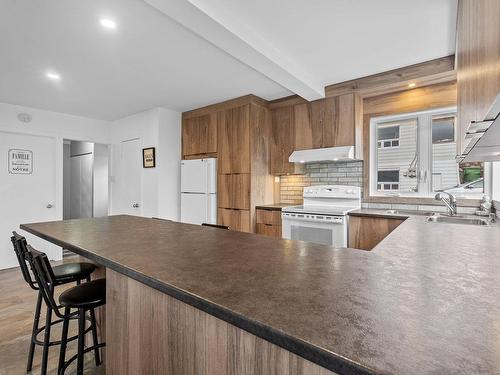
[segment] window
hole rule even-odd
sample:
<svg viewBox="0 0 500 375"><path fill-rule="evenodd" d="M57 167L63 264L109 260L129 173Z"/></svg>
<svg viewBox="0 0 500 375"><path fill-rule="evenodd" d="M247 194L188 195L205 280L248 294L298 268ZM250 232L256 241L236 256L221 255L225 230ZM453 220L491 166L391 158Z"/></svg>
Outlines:
<svg viewBox="0 0 500 375"><path fill-rule="evenodd" d="M451 142L455 142L454 134L455 132L454 126L455 122L455 118L449 116L447 117L438 118L433 119L432 128L432 140L433 144Z"/></svg>
<svg viewBox="0 0 500 375"><path fill-rule="evenodd" d="M380 126L377 130L378 148L399 147L399 126L386 125L384 126Z"/></svg>
<svg viewBox="0 0 500 375"><path fill-rule="evenodd" d="M407 114L382 117L372 119L370 126L370 152L372 163L370 163L370 195L393 195L415 197L433 197L437 191L447 191L461 198L471 198L480 199L484 193L484 167L482 162L457 164L455 159L456 151L456 111L453 107Z"/></svg>
<svg viewBox="0 0 500 375"><path fill-rule="evenodd" d="M399 190L399 170L378 170L377 175L377 189L380 191Z"/></svg>

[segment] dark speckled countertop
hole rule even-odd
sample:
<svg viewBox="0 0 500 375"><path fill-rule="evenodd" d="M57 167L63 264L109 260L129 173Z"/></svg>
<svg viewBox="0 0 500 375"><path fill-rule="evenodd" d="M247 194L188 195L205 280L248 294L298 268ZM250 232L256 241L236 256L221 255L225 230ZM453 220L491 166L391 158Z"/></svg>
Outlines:
<svg viewBox="0 0 500 375"><path fill-rule="evenodd" d="M271 210L281 211L282 209L282 208L296 205L298 204L282 203L275 203L271 204L263 205L256 206L256 209L260 209Z"/></svg>
<svg viewBox="0 0 500 375"><path fill-rule="evenodd" d="M425 216L410 216L371 252L340 248L171 222L124 216L22 225L24 229L127 275L193 305L340 374L500 374L500 226L482 227L426 222Z"/></svg>

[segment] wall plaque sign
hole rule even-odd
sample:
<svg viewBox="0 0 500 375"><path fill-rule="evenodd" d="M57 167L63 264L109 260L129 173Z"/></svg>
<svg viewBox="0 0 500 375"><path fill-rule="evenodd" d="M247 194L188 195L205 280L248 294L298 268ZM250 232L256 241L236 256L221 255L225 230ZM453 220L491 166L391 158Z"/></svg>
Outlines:
<svg viewBox="0 0 500 375"><path fill-rule="evenodd" d="M154 168L155 166L155 147L150 147L148 148L144 148L143 151L143 168Z"/></svg>
<svg viewBox="0 0 500 375"><path fill-rule="evenodd" d="M9 173L14 174L31 174L33 165L33 152L29 150L13 149L8 150L8 165Z"/></svg>

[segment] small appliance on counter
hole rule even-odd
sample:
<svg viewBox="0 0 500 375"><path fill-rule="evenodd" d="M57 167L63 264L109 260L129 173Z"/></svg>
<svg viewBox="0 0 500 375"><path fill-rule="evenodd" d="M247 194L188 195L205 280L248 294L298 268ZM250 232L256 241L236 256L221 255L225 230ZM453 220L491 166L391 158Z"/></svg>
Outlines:
<svg viewBox="0 0 500 375"><path fill-rule="evenodd" d="M317 243L339 247L347 247L348 231L348 218L347 213L361 207L361 188L356 186L334 185L324 185L322 186L313 186L305 187L303 194L304 201L302 206L296 206L286 207L282 209L282 234L283 238Z"/></svg>
<svg viewBox="0 0 500 375"><path fill-rule="evenodd" d="M181 163L181 222L195 224L209 223L210 224L216 224L217 218L217 159L213 158L204 159L182 160Z"/></svg>

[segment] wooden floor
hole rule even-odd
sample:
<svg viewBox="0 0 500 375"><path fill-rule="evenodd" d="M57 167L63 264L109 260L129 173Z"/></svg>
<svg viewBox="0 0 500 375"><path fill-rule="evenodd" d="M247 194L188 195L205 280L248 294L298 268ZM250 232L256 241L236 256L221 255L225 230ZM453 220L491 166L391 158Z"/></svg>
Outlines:
<svg viewBox="0 0 500 375"><path fill-rule="evenodd" d="M18 268L0 271L0 375L8 375L27 374L26 367L33 317L37 294L24 281ZM56 375L59 350L59 346L52 346L49 352L49 359L48 374ZM85 374L104 374L104 366L95 367L93 355L89 353L86 357ZM41 346L36 346L33 370L28 374L39 374L42 348ZM76 354L76 340L68 344L67 359ZM52 331L52 340L60 340L60 323ZM76 361L67 369L66 374L75 374ZM70 333L76 334L76 320L70 323ZM73 262L79 260L77 256L65 257L64 262ZM66 287L61 285L58 289L58 294ZM43 313L41 322L45 322L45 314Z"/></svg>

